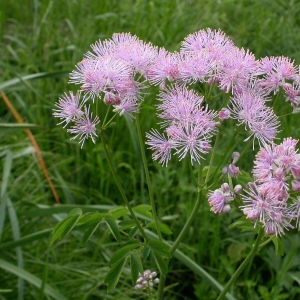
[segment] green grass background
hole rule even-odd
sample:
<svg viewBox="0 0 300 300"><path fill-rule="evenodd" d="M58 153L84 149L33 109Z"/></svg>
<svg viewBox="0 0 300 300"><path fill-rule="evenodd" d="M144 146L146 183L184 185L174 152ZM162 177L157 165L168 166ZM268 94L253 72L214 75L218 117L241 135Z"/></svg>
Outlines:
<svg viewBox="0 0 300 300"><path fill-rule="evenodd" d="M31 129L40 147L51 177L59 194L62 203L70 205L122 205L121 199L108 168L100 141L95 145L88 141L82 150L76 141L70 141L69 135L52 116L52 110L59 96L75 87L68 84L68 74L96 40L110 38L114 32L131 32L141 39L166 48L171 51L179 49L180 42L189 34L208 27L223 30L238 46L251 50L257 57L285 55L300 63L300 2L287 0L184 0L126 1L109 0L88 1L84 0L22 1L7 0L0 2L0 86L25 121L39 126ZM108 270L107 263L117 245L103 226L84 247L80 247L80 232L75 232L49 248L49 230L64 216L51 209L55 202L27 137L21 128L0 127L0 152L1 200L11 204L5 210L0 208L0 299L51 299L51 294L45 295L40 287L39 278L45 287L53 290L68 299L145 299L146 295L132 289L129 269L125 269L117 289L108 295L103 280ZM253 235L227 229L228 225L239 216L234 213L220 217L212 215L205 200L198 215L180 249L204 268L222 284L226 282L249 250ZM290 232L285 239L286 256L276 256L271 245L262 250L242 275L231 292L238 299L296 299L300 298L299 237L296 232ZM189 175L187 160L180 163L172 161L167 169L151 162L151 153L147 152L159 215L171 228L175 236L183 226L195 200L195 189ZM144 181L129 130L131 125L120 117L115 127L106 130L106 138L125 191L134 204L147 202ZM173 260L170 266L171 271L167 281L168 290L164 299L216 299L217 292L177 260ZM284 124L284 136L300 137L298 116L292 116ZM141 111L142 131L148 131L157 121L154 111ZM12 124L17 122L0 98L0 123ZM29 241L16 248L12 242L30 234L37 235ZM47 72L46 77L28 81L21 80L22 76ZM149 106L154 102L155 88L149 95ZM51 207L44 216L39 214L45 206ZM249 156L250 162L243 167L248 169L254 156ZM20 79L16 84L10 84L12 79Z"/></svg>

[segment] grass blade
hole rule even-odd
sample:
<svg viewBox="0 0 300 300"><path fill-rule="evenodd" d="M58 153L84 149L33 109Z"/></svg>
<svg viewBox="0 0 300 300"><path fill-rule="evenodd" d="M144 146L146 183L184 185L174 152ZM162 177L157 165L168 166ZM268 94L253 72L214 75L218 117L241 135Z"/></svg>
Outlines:
<svg viewBox="0 0 300 300"><path fill-rule="evenodd" d="M1 259L0 260L0 268L15 275L22 278L39 289L39 287L40 289L42 284L42 280L33 274L10 263ZM66 298L57 291L50 285L49 284L45 284L44 293L47 295L52 297L57 300L67 300L67 298Z"/></svg>

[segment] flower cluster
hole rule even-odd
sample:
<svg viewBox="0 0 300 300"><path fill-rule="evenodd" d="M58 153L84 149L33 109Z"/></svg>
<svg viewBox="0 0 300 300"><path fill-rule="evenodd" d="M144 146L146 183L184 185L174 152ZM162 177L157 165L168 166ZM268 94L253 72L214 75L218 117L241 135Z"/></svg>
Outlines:
<svg viewBox="0 0 300 300"><path fill-rule="evenodd" d="M211 211L212 211L216 214L226 213L230 211L232 202L236 197L236 196L240 194L242 190L242 186L240 185L236 185L233 190L230 187L228 183L223 183L220 188L213 191L210 191L208 201L211 207Z"/></svg>
<svg viewBox="0 0 300 300"><path fill-rule="evenodd" d="M107 105L112 106L115 113L126 115L133 119L135 113L139 113L139 105L145 94L144 89L149 85L159 85L161 90L158 99L162 104L158 105L159 117L163 119L162 126L166 131L167 137L154 129L147 134L149 147L154 151L153 158L166 166L171 156L171 148L181 159L189 153L192 161L198 161L210 148L210 139L216 132L215 126L217 122L213 120L218 114L220 122L230 118L237 120L239 126L244 125L249 134L247 140L252 137L263 146L272 142L276 136L279 122L272 108L266 105L270 95L278 93L280 89L286 94L286 99L291 102L294 112L300 111L300 68L296 68L290 59L283 57L267 57L257 61L250 51L236 47L230 39L220 30L213 30L208 28L189 35L183 40L180 51L171 53L164 48L160 48L144 42L129 33L114 33L111 39L96 42L70 75L70 82L80 86L80 91L77 95L67 94L58 101L54 114L66 125L73 122L75 126L68 131L80 139L81 145L88 138L96 138L95 126L99 123L99 118L92 119L87 101L95 102L101 99ZM189 90L189 85L197 83L206 84L210 86L216 86L225 93L230 93L229 105L216 105L218 112L209 111L205 105L203 97ZM79 101L82 94L83 100Z"/></svg>
<svg viewBox="0 0 300 300"><path fill-rule="evenodd" d="M207 153L211 147L209 142L211 137L216 131L217 124L214 120L217 114L213 111L209 111L205 105L202 105L204 98L191 91L184 87L173 86L160 92L159 99L162 103L158 105L159 117L164 120L161 125L165 130L167 137L161 134L156 129L146 134L148 139L147 143L154 152L152 156L154 160L158 160L165 166L171 157L171 150L174 149L175 153L179 155L179 159L183 158L189 153L191 158L191 162L195 161L199 162L202 153Z"/></svg>
<svg viewBox="0 0 300 300"><path fill-rule="evenodd" d="M284 233L284 229L292 228L291 221L295 219L299 220L299 201L292 202L296 193L300 191L300 154L298 154L296 148L297 141L291 138L287 138L279 145L267 145L259 151L256 157L253 175L256 183L249 183L248 188L247 195L242 196L244 201L245 205L241 207L244 213L248 218L256 223L261 222L265 229L266 234L280 236Z"/></svg>
<svg viewBox="0 0 300 300"><path fill-rule="evenodd" d="M137 289L152 288L154 285L159 283L159 278L154 278L158 275L157 274L156 272L152 272L149 270L145 270L142 276L140 273L139 276L136 282L136 284L134 288Z"/></svg>
<svg viewBox="0 0 300 300"><path fill-rule="evenodd" d="M233 152L232 157L232 162L228 165L225 166L222 170L222 174L224 175L228 175L230 177L236 177L241 174L241 173L238 167L235 165L238 160L240 156L240 153L238 152Z"/></svg>

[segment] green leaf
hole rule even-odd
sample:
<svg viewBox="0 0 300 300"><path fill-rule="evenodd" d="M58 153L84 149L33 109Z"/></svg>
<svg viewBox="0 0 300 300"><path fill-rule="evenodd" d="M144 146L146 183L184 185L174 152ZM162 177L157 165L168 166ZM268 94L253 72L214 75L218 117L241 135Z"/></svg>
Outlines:
<svg viewBox="0 0 300 300"><path fill-rule="evenodd" d="M0 123L0 129L19 129L34 128L39 127L39 126L35 124L23 123Z"/></svg>
<svg viewBox="0 0 300 300"><path fill-rule="evenodd" d="M154 258L156 262L156 264L161 274L165 277L167 275L168 271L168 266L165 260L164 261L164 257L157 252L153 251L152 251Z"/></svg>
<svg viewBox="0 0 300 300"><path fill-rule="evenodd" d="M244 185L242 186L246 186L247 183L252 182L254 181L252 176L247 172L243 170L239 170L241 171L241 175L239 175L238 180L239 180L239 184Z"/></svg>
<svg viewBox="0 0 300 300"><path fill-rule="evenodd" d="M121 206L119 207L114 208L110 210L109 209L109 213L113 216L113 218L116 220L128 213L128 208Z"/></svg>
<svg viewBox="0 0 300 300"><path fill-rule="evenodd" d="M138 206L132 209L134 210L134 211L148 218L152 219L152 213L150 212L152 209L153 208L149 205L143 204Z"/></svg>
<svg viewBox="0 0 300 300"><path fill-rule="evenodd" d="M136 282L138 278L139 273L142 274L143 274L143 267L141 259L137 250L135 249L133 250L132 251L130 257L130 263L132 278L132 284L134 285Z"/></svg>
<svg viewBox="0 0 300 300"><path fill-rule="evenodd" d="M118 226L115 220L112 216L107 215L106 217L105 215L105 220L113 235L118 242L121 243L121 238Z"/></svg>
<svg viewBox="0 0 300 300"><path fill-rule="evenodd" d="M143 261L146 261L150 253L151 248L149 246L145 245L143 250L142 255Z"/></svg>
<svg viewBox="0 0 300 300"><path fill-rule="evenodd" d="M96 226L94 225L100 223L105 215L106 214L104 214L97 212L94 212L86 214L80 218L77 225L80 225L80 228L84 228L82 229L88 228Z"/></svg>
<svg viewBox="0 0 300 300"><path fill-rule="evenodd" d="M165 257L166 257L170 258L171 256L170 251L169 253L170 246L160 241L156 240L150 240L147 244L151 249L152 251L157 253Z"/></svg>
<svg viewBox="0 0 300 300"><path fill-rule="evenodd" d="M254 228L254 223L250 220L245 217L247 216L243 216L236 221L230 225L229 224L229 228L232 230L234 228L238 228L243 232L247 232L252 231L258 233L258 230L255 226Z"/></svg>
<svg viewBox="0 0 300 300"><path fill-rule="evenodd" d="M80 215L81 217L82 213L83 213L81 208L76 208L72 209L68 214L68 217L78 215Z"/></svg>
<svg viewBox="0 0 300 300"><path fill-rule="evenodd" d="M116 251L114 253L109 262L109 265L112 265L116 263L120 260L122 260L122 259L130 254L131 250L138 248L140 246L140 242L136 240L134 240L127 243Z"/></svg>
<svg viewBox="0 0 300 300"><path fill-rule="evenodd" d="M123 270L127 260L127 255L126 257L114 264L106 276L104 280L104 283L107 284L107 291L108 293L112 291L114 289L118 282L121 274Z"/></svg>
<svg viewBox="0 0 300 300"><path fill-rule="evenodd" d="M129 233L128 236L129 240L132 240L135 236L139 230L139 229L137 226L133 228L132 229Z"/></svg>
<svg viewBox="0 0 300 300"><path fill-rule="evenodd" d="M78 214L71 216L60 222L55 226L52 232L52 238L50 244L51 245L58 239L60 239L66 236L74 227L77 223L80 218L80 215Z"/></svg>
<svg viewBox="0 0 300 300"><path fill-rule="evenodd" d="M81 244L82 246L86 244L86 243L91 237L94 233L98 227L100 223L99 221L98 223L94 223L94 226L93 226L86 230L83 236Z"/></svg>
<svg viewBox="0 0 300 300"><path fill-rule="evenodd" d="M122 221L118 223L118 225L120 229L120 230L124 230L135 227L136 226L136 222L133 220L124 220L126 221Z"/></svg>
<svg viewBox="0 0 300 300"><path fill-rule="evenodd" d="M8 272L13 274L19 277L20 278L22 278L39 289L41 288L42 284L42 280L31 273L12 264L1 259L0 260L0 267ZM50 296L54 299L59 300L68 300L50 285L46 283L43 291L46 295Z"/></svg>
<svg viewBox="0 0 300 300"><path fill-rule="evenodd" d="M283 256L284 255L284 251L283 246L282 238L277 238L275 235L272 239L273 244L274 242L276 254L277 255Z"/></svg>
<svg viewBox="0 0 300 300"><path fill-rule="evenodd" d="M166 234L171 235L172 233L172 232L166 224L160 223L159 222L159 227L161 232ZM155 222L152 222L146 225L148 226L145 227L149 228L156 229L156 225Z"/></svg>

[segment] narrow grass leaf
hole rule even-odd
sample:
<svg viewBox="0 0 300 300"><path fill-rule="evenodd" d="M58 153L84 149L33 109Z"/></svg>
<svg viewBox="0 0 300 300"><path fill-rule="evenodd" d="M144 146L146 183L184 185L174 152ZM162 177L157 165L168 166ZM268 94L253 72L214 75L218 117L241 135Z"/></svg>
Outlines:
<svg viewBox="0 0 300 300"><path fill-rule="evenodd" d="M108 293L112 291L114 289L118 282L121 274L123 270L127 260L127 256L125 257L117 263L113 265L113 266L110 270L106 276L104 280L104 283L107 284L107 291Z"/></svg>
<svg viewBox="0 0 300 300"><path fill-rule="evenodd" d="M13 236L13 237L15 241L20 239L20 234L19 221L15 210L13 204L9 198L9 197L6 198L7 204L8 212L12 230ZM16 254L18 267L21 269L24 269L24 262L22 249L20 246L16 247ZM20 277L18 279L18 300L22 300L24 297L24 279Z"/></svg>
<svg viewBox="0 0 300 300"><path fill-rule="evenodd" d="M8 242L0 244L0 252L6 250L29 243L35 240L39 240L43 238L49 237L53 228L49 228L51 229L46 229L23 237L18 240Z"/></svg>
<svg viewBox="0 0 300 300"><path fill-rule="evenodd" d="M32 74L15 78L7 81L2 82L0 85L0 90L4 90L23 81L32 80L32 79L51 78L69 77L69 72L64 71L60 71L58 72L47 72Z"/></svg>
<svg viewBox="0 0 300 300"><path fill-rule="evenodd" d="M22 278L39 289L41 287L42 281L42 280L31 273L12 264L8 262L1 259L0 260L0 267L10 273ZM49 284L45 284L44 293L49 296L57 300L67 300L67 298L66 298L57 291L50 285Z"/></svg>
<svg viewBox="0 0 300 300"><path fill-rule="evenodd" d="M135 249L131 251L130 258L130 263L132 278L132 284L134 285L136 282L138 278L139 274L143 274L143 267L141 259L139 254L137 250Z"/></svg>
<svg viewBox="0 0 300 300"><path fill-rule="evenodd" d="M106 216L105 219L106 222L113 235L118 242L121 243L121 237L118 226L115 219L111 216Z"/></svg>

